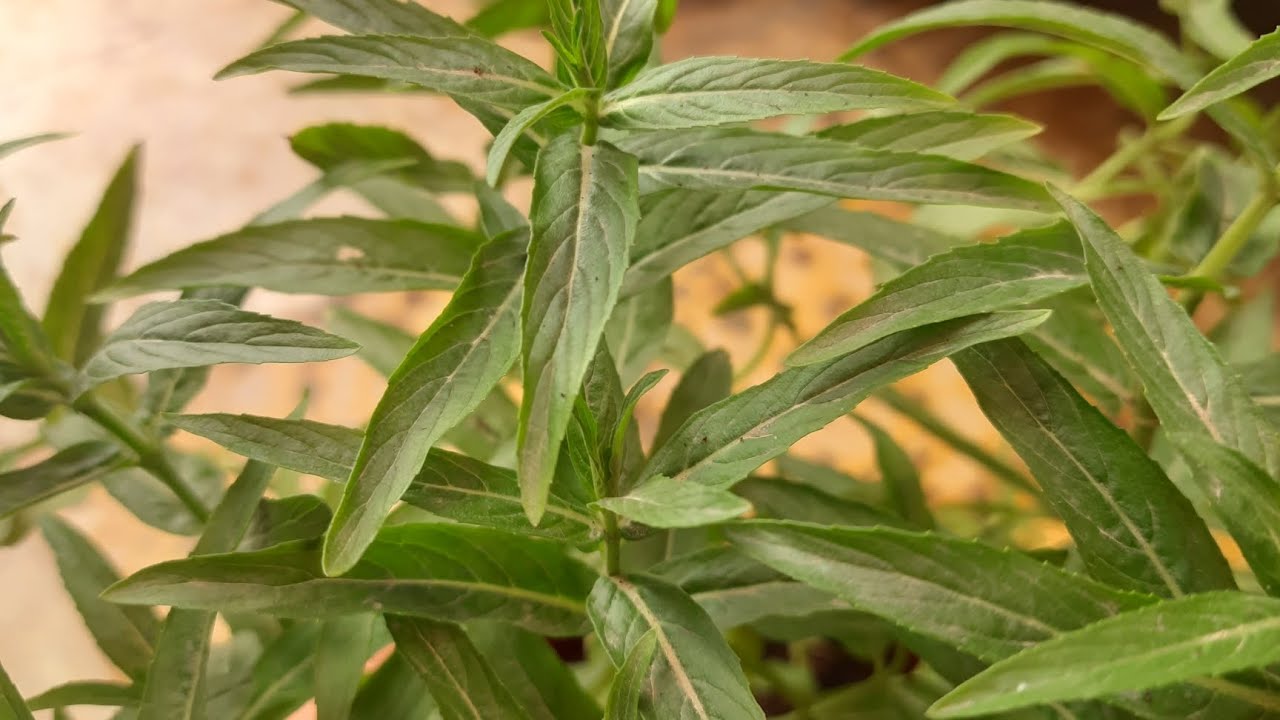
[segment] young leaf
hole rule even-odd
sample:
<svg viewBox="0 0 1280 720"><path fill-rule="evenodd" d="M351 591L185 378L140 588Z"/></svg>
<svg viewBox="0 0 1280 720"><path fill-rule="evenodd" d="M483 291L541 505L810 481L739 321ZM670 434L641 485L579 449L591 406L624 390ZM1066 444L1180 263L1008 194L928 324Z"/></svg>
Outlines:
<svg viewBox="0 0 1280 720"><path fill-rule="evenodd" d="M442 720L529 720L529 716L517 702L462 629L455 624L388 614L386 621L398 651L418 671L438 705Z"/></svg>
<svg viewBox="0 0 1280 720"><path fill-rule="evenodd" d="M1236 450L1272 473L1280 472L1280 449L1274 428L1270 427L1241 385L1237 375L1227 368L1213 347L1117 234L1087 207L1059 191L1053 191L1083 240L1087 271L1100 307L1115 329L1116 339L1146 389L1146 397L1165 428L1174 433L1202 433Z"/></svg>
<svg viewBox="0 0 1280 720"><path fill-rule="evenodd" d="M856 414L854 417L871 435L881 476L881 483L884 487L889 504L897 514L913 526L922 529L933 529L935 523L920 484L920 479L912 460L885 429Z"/></svg>
<svg viewBox="0 0 1280 720"><path fill-rule="evenodd" d="M1222 523L1236 541L1263 588L1272 595L1280 595L1280 483L1239 452L1210 440L1201 433L1173 433L1171 438L1187 460L1197 471L1194 476L1201 483L1202 493L1214 508Z"/></svg>
<svg viewBox="0 0 1280 720"><path fill-rule="evenodd" d="M43 321L43 326L56 355L70 362L79 364L96 348L101 338L101 324L106 307L88 303L87 298L110 282L118 270L131 228L136 187L139 150L136 146L130 151L110 182L95 213L64 260L62 268L51 290Z"/></svg>
<svg viewBox="0 0 1280 720"><path fill-rule="evenodd" d="M27 309L17 288L0 258L0 349L10 362L23 372L23 377L34 375L49 377L55 373L50 343L40 324ZM4 219L15 201L11 200L0 208L0 220Z"/></svg>
<svg viewBox="0 0 1280 720"><path fill-rule="evenodd" d="M639 378L651 362L661 351L663 342L667 336L674 318L674 287L668 278L658 283L644 292L619 301L605 327L605 337L611 354L616 360L620 380L624 383L630 383Z"/></svg>
<svg viewBox="0 0 1280 720"><path fill-rule="evenodd" d="M1076 549L1092 576L1115 587L1170 597L1211 590L1235 588L1231 571L1207 527L1194 508L1142 449L1094 408L1043 361L1016 339L975 346L952 357L986 414L1033 471L1047 499L1072 534Z"/></svg>
<svg viewBox="0 0 1280 720"><path fill-rule="evenodd" d="M732 366L728 353L723 350L714 350L703 354L685 371L667 403L660 420L652 447L656 449L661 447L689 417L701 410L728 397L732 390Z"/></svg>
<svg viewBox="0 0 1280 720"><path fill-rule="evenodd" d="M604 126L631 129L670 129L739 123L781 115L813 115L846 110L885 108L890 109L926 109L953 102L951 98L913 82L879 71L852 65L789 60L751 59L728 57L695 57L661 65L641 73L634 81L605 95L601 103L600 120Z"/></svg>
<svg viewBox="0 0 1280 720"><path fill-rule="evenodd" d="M897 152L923 153L948 156L961 160L972 160L1000 147L1026 139L1039 133L1042 128L1038 125L1010 115L984 114L945 110L940 110L862 119L852 123L825 128L817 136L847 142L864 148Z"/></svg>
<svg viewBox="0 0 1280 720"><path fill-rule="evenodd" d="M227 554L166 562L144 569L106 591L105 598L126 604L160 604L227 612L260 612L282 617L325 618L374 610L459 622L484 618L512 623L533 631L554 636L578 634L584 627L584 601L596 573L566 555L557 544L485 528L445 524L406 524L386 527L352 571L340 578L327 578L320 568L320 550L307 542L286 543L261 551ZM251 587L270 586L270 593L248 593Z"/></svg>
<svg viewBox="0 0 1280 720"><path fill-rule="evenodd" d="M532 232L522 311L524 398L520 413L518 469L526 513L534 525L541 519L560 447L572 414L573 403L617 299L638 217L635 159L606 144L584 146L571 134L559 136L543 149L538 158L531 215Z"/></svg>
<svg viewBox="0 0 1280 720"><path fill-rule="evenodd" d="M122 607L103 601L99 596L102 591L120 579L115 569L85 537L52 514L41 518L41 530L55 556L63 582L86 626L105 655L127 675L135 680L145 677L153 655L155 643L161 624L149 607Z"/></svg>
<svg viewBox="0 0 1280 720"><path fill-rule="evenodd" d="M741 516L751 509L751 503L729 492L693 483L658 476L650 479L641 487L624 496L603 498L595 504L633 521L657 528L697 527Z"/></svg>
<svg viewBox="0 0 1280 720"><path fill-rule="evenodd" d="M283 43L260 50L237 61L218 73L217 79L260 73L272 69L312 73L337 73L409 82L432 91L516 112L564 92L558 82L534 63L485 39L477 37L412 37L392 35L366 35L358 37L331 36Z"/></svg>
<svg viewBox="0 0 1280 720"><path fill-rule="evenodd" d="M1014 308L1082 286L1088 282L1081 256L1078 238L1070 223L1060 222L1047 227L1019 232L994 243L964 246L934 257L885 283L872 297L844 313L787 358L790 365L803 365L826 361L856 350L876 340L910 328L972 314Z"/></svg>
<svg viewBox="0 0 1280 720"><path fill-rule="evenodd" d="M1025 332L1044 319L1046 312L1017 312L975 316L918 328L884 338L850 355L825 363L785 370L771 379L693 414L650 459L639 478L659 476L721 488L730 486L760 465L783 452L794 442L847 413L875 389L910 375L965 347Z"/></svg>
<svg viewBox="0 0 1280 720"><path fill-rule="evenodd" d="M128 460L113 443L91 441L73 445L34 465L0 474L0 519L34 504L88 483L101 479L128 464Z"/></svg>
<svg viewBox="0 0 1280 720"><path fill-rule="evenodd" d="M836 197L941 204L954 204L1047 211L1051 204L1043 189L1034 183L997 171L945 157L867 150L831 139L766 133L745 129L711 129L635 133L619 142L622 149L639 157L643 191L669 187L709 190L760 189L793 190Z"/></svg>
<svg viewBox="0 0 1280 720"><path fill-rule="evenodd" d="M633 646L615 675L611 685L604 716L605 720L644 720L640 704L658 648L658 631L650 628Z"/></svg>
<svg viewBox="0 0 1280 720"><path fill-rule="evenodd" d="M336 27L355 34L389 33L430 37L455 37L469 34L468 29L448 18L432 12L417 2L402 0L284 0L287 5Z"/></svg>
<svg viewBox="0 0 1280 720"><path fill-rule="evenodd" d="M658 283L689 263L776 223L803 215L833 202L831 198L805 193L781 193L757 190L699 191L674 189L643 195L640 201L641 217L620 294L624 298L631 297Z"/></svg>
<svg viewBox="0 0 1280 720"><path fill-rule="evenodd" d="M579 683L574 673L560 658L545 638L509 625L482 622L467 625L467 634L513 696L533 720L600 720L600 708Z"/></svg>
<svg viewBox="0 0 1280 720"><path fill-rule="evenodd" d="M598 580L588 602L590 619L614 667L622 667L646 633L653 632L659 647L646 675L641 701L645 711L642 717L711 720L715 718L764 718L763 714L753 697L738 660L705 612L679 588L653 577L637 576L629 578L603 577Z"/></svg>
<svg viewBox="0 0 1280 720"><path fill-rule="evenodd" d="M958 687L929 709L930 718L972 717L1042 703L1089 698L1155 687L1280 662L1280 600L1232 592L1218 592L1195 595L1130 611L1036 645L995 665ZM1276 697L1264 691L1256 691L1270 698L1274 710ZM1217 680L1198 681L1211 689Z"/></svg>
<svg viewBox="0 0 1280 720"><path fill-rule="evenodd" d="M650 573L678 586L697 602L719 628L728 629L751 623L769 616L800 617L823 611L848 607L829 594L799 583L729 546L717 545L664 561L650 568Z"/></svg>
<svg viewBox="0 0 1280 720"><path fill-rule="evenodd" d="M97 295L101 299L116 299L164 289L225 286L258 287L279 292L333 295L410 290L453 290L457 285L482 239L468 230L407 220L383 220L349 217L298 220L269 225L256 225L191 246L142 267Z"/></svg>
<svg viewBox="0 0 1280 720"><path fill-rule="evenodd" d="M35 720L22 697L4 668L0 665L0 713L4 720Z"/></svg>
<svg viewBox="0 0 1280 720"><path fill-rule="evenodd" d="M279 319L243 310L219 301L192 299L149 303L141 307L106 339L96 353L88 359L81 372L82 387L90 387L120 376L171 368L199 367L223 363L312 362L346 357L356 351L357 346L346 340L290 320Z"/></svg>
<svg viewBox="0 0 1280 720"><path fill-rule="evenodd" d="M43 133L1 142L0 143L0 159L8 156L25 148L70 137L70 133Z"/></svg>
<svg viewBox="0 0 1280 720"><path fill-rule="evenodd" d="M486 180L490 186L497 187L509 154L516 143L526 131L562 107L579 105L593 93L590 89L575 88L542 103L524 108L511 119L495 137L491 145L486 164Z"/></svg>
<svg viewBox="0 0 1280 720"><path fill-rule="evenodd" d="M1259 38L1248 47L1195 83L1192 87L1159 115L1159 120L1167 120L1195 112L1239 94L1280 75L1280 29Z"/></svg>
<svg viewBox="0 0 1280 720"><path fill-rule="evenodd" d="M1063 632L1079 628L1123 610L1139 607L1153 601L1151 597L1124 593L1042 563L1020 553L998 550L975 542L885 528L840 528L773 521L753 521L725 526L729 542L752 557L813 587L833 593L858 609L870 612L905 628L939 640L986 661L1002 659Z"/></svg>
<svg viewBox="0 0 1280 720"><path fill-rule="evenodd" d="M600 0L599 5L602 18L602 27L604 35L604 49L608 62L607 87L613 88L627 83L647 62L652 51L655 17L659 0Z"/></svg>
<svg viewBox="0 0 1280 720"><path fill-rule="evenodd" d="M492 240L481 249L449 304L419 339L389 380L388 387L374 412L325 542L325 572L338 575L353 566L374 536L389 511L412 482L432 446L452 427L477 407L517 359L519 323L517 312L524 270L526 233L518 230Z"/></svg>

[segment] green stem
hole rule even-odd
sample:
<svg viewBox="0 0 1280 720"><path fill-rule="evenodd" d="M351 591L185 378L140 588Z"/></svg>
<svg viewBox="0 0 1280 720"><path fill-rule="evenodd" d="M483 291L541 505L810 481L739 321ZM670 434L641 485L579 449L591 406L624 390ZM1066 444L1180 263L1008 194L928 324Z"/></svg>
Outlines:
<svg viewBox="0 0 1280 720"><path fill-rule="evenodd" d="M584 100L584 123L581 135L581 143L585 146L592 146L597 142L598 132L598 119L599 103L594 93Z"/></svg>
<svg viewBox="0 0 1280 720"><path fill-rule="evenodd" d="M74 408L114 436L138 456L138 465L153 475L171 489L196 518L203 523L209 519L210 510L169 462L162 449L154 444L124 419L117 415L92 394L86 394L74 402Z"/></svg>
<svg viewBox="0 0 1280 720"><path fill-rule="evenodd" d="M1194 115L1187 115L1168 122L1151 126L1140 136L1130 143L1120 148L1100 164L1076 185L1071 194L1082 199L1091 199L1099 196L1099 191L1123 171L1158 145L1185 132L1195 119Z"/></svg>
<svg viewBox="0 0 1280 720"><path fill-rule="evenodd" d="M1188 274L1218 280L1227 270L1229 266L1243 249L1254 232L1275 205L1280 189L1274 169L1262 169L1260 185L1246 207L1227 228L1204 257ZM1189 290L1182 294L1180 301L1189 314L1193 314L1203 297L1203 291Z"/></svg>
<svg viewBox="0 0 1280 720"><path fill-rule="evenodd" d="M606 510L603 514L605 537L604 536L605 548L606 569L607 575L614 576L621 575L621 545L620 536L616 514Z"/></svg>
<svg viewBox="0 0 1280 720"><path fill-rule="evenodd" d="M935 418L919 404L891 388L887 388L876 394L888 405L955 449L968 456L1011 485L1039 498L1040 490L1020 471L961 435Z"/></svg>

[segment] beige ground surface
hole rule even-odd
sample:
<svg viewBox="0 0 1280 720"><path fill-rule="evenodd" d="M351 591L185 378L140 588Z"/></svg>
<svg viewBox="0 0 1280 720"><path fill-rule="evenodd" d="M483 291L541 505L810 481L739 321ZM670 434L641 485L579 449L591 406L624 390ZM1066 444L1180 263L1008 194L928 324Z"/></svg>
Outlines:
<svg viewBox="0 0 1280 720"><path fill-rule="evenodd" d="M295 77L268 75L214 83L214 71L252 47L287 13L267 0L5 0L0 3L0 139L57 129L78 132L75 138L17 154L0 165L0 197L19 197L11 228L21 239L3 248L5 261L32 305L40 308L66 248L72 243L114 165L134 141L145 141L144 198L130 266L235 227L310 178L308 169L290 155L284 138L307 124L328 119L383 123L409 131L439 155L480 165L485 135L471 119L439 99L289 98L282 91ZM840 0L793 2L687 0L667 46L674 55L724 53L831 58L869 28L911 3ZM0 658L22 690L31 694L68 678L112 678L113 672L88 637L60 587L48 550L31 536L15 547L0 548ZM378 379L354 360L320 366L219 368L210 389L196 402L200 410L284 414L307 383L314 388L311 418L352 424L363 421L382 389ZM780 276L781 294L800 307L796 320L806 335L873 290L864 256L808 238L788 243ZM708 308L734 286L730 271L719 260L700 263L679 276L680 316L712 345L728 346L740 362L751 352L763 318L751 316L712 320ZM125 572L183 552L186 542L142 528L97 491L85 502L64 512L68 518L97 537ZM898 424L893 431L921 463L927 488L941 501L974 491L980 472L932 443L912 426ZM904 384L962 429L990 445L995 439L950 369L940 366ZM869 442L851 423L840 423L802 443L804 452L833 460L845 468L872 477ZM354 306L417 331L424 328L440 305L436 298L382 296L357 298ZM893 71L927 79L950 50L937 41L924 53L916 46L883 53L876 60ZM324 322L324 298L256 295L252 307L314 323ZM465 15L465 0L430 0L430 7ZM24 436L22 425L0 424L1 446ZM358 206L337 201L325 209L345 212ZM517 48L540 47L532 38L515 41ZM748 250L742 258L750 269L754 258ZM893 419L873 406L872 416Z"/></svg>

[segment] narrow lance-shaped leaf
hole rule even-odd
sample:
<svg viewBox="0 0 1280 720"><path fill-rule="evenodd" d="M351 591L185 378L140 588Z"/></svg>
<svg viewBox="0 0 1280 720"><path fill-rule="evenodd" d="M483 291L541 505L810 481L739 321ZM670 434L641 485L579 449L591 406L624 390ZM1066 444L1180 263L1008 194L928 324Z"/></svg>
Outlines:
<svg viewBox="0 0 1280 720"><path fill-rule="evenodd" d="M588 510L569 495L555 490L549 498L546 520L536 528L530 525L521 506L518 482L513 471L441 449L431 449L402 498L405 502L443 517L470 524L485 525L513 532L538 535L576 542L591 539L599 531ZM349 477L363 438L359 430L307 420L286 420L245 415L208 414L204 415L171 416L170 421L177 427L209 439L241 455L342 483Z"/></svg>
<svg viewBox="0 0 1280 720"><path fill-rule="evenodd" d="M419 339L389 380L388 387L374 412L325 543L325 570L337 575L354 565L396 502L412 482L432 446L454 425L479 405L517 359L519 322L517 313L525 261L525 232L515 231L491 241L481 249L451 302Z"/></svg>
<svg viewBox="0 0 1280 720"><path fill-rule="evenodd" d="M566 555L559 544L485 528L441 523L389 525L369 548L361 562L343 577L327 577L321 570L319 548L306 541L282 544L266 550L199 557L162 563L140 571L107 591L106 599L127 604L157 604L226 612L256 612L291 618L324 618L371 611L418 616L454 622L488 619L515 624L535 632L554 636L575 635L585 628L584 601L596 572ZM269 592L247 591L267 587Z"/></svg>
<svg viewBox="0 0 1280 720"><path fill-rule="evenodd" d="M881 474L881 482L890 505L897 514L913 526L923 529L932 529L935 524L920 483L919 475L910 457L886 430L862 416L854 416L871 436Z"/></svg>
<svg viewBox="0 0 1280 720"><path fill-rule="evenodd" d="M913 152L942 155L962 160L976 159L995 149L1030 137L1040 132L1040 126L1010 115L984 114L943 110L865 118L852 123L827 128L818 133L819 137L841 140L865 148L898 152Z"/></svg>
<svg viewBox="0 0 1280 720"><path fill-rule="evenodd" d="M28 136L6 141L0 143L0 159L5 157L25 148L69 137L70 133L43 133L35 135Z"/></svg>
<svg viewBox="0 0 1280 720"><path fill-rule="evenodd" d="M129 685L111 682L91 681L78 681L56 686L29 698L26 703L31 710L45 710L80 705L115 707L125 708L137 706L140 689L135 683Z"/></svg>
<svg viewBox="0 0 1280 720"><path fill-rule="evenodd" d="M35 720L24 701L22 696L15 686L4 667L0 665L0 713L0 717L4 720Z"/></svg>
<svg viewBox="0 0 1280 720"><path fill-rule="evenodd" d="M684 373L673 391L661 416L652 447L656 449L661 447L690 416L704 408L728 397L732 391L733 371L728 353L723 350L712 350L698 357Z"/></svg>
<svg viewBox="0 0 1280 720"><path fill-rule="evenodd" d="M792 60L753 59L728 57L695 57L661 65L641 73L630 83L605 95L602 101L600 121L604 126L633 129L685 128L746 122L778 115L811 115L847 110L883 108L904 110L932 108L954 102L948 96L907 80L879 71L853 65Z"/></svg>
<svg viewBox="0 0 1280 720"><path fill-rule="evenodd" d="M801 482L780 478L751 477L735 485L734 492L748 499L755 506L755 517L793 520L839 526L882 526L912 529L912 525L902 518L867 502L836 494L839 490L833 488L826 490ZM841 480L854 485L860 482L846 477ZM844 489L845 493L858 493L857 487Z"/></svg>
<svg viewBox="0 0 1280 720"><path fill-rule="evenodd" d="M763 714L751 693L739 661L705 612L684 592L663 580L647 576L603 577L598 580L589 600L589 613L596 633L614 667L622 667L643 639L653 633L657 643L657 651L645 677L640 716L649 720L676 718L711 720L718 718L763 718Z"/></svg>
<svg viewBox="0 0 1280 720"><path fill-rule="evenodd" d="M497 187L509 154L516 143L526 131L562 107L578 105L591 95L592 91L584 88L576 88L537 105L529 106L517 113L495 137L491 145L486 164L486 180L490 186Z"/></svg>
<svg viewBox="0 0 1280 720"><path fill-rule="evenodd" d="M16 363L26 373L48 376L53 374L52 349L42 327L25 306L21 295L0 258L0 342L0 346ZM0 208L0 221L4 220L15 202L11 200Z"/></svg>
<svg viewBox="0 0 1280 720"><path fill-rule="evenodd" d="M82 362L96 347L100 340L101 324L106 307L87 302L88 297L109 283L115 276L127 243L132 223L134 200L136 190L139 150L136 146L126 157L107 187L93 216L64 260L62 268L51 290L42 323L57 356L73 363Z"/></svg>
<svg viewBox="0 0 1280 720"><path fill-rule="evenodd" d="M1029 466L1057 515L1063 519L1090 574L1111 586L1169 597L1235 587L1231 571L1206 525L1189 502L1139 446L1084 399L1067 382L1018 340L1007 340L977 346L956 354L952 359L972 389L985 413Z"/></svg>
<svg viewBox="0 0 1280 720"><path fill-rule="evenodd" d="M894 334L851 354L826 363L786 370L763 383L741 392L696 413L651 457L640 478L664 475L676 480L727 488L764 463L783 452L796 441L847 413L877 388L914 373L967 346L1026 332L1047 317L1044 312L1013 312L969 317Z"/></svg>
<svg viewBox="0 0 1280 720"><path fill-rule="evenodd" d="M239 549L259 549L296 540L307 540L321 537L331 521L332 513L327 503L316 495L300 494L278 498L268 498L260 501L252 519L252 523L239 544Z"/></svg>
<svg viewBox="0 0 1280 720"><path fill-rule="evenodd" d="M1117 341L1146 390L1146 397L1164 427L1171 432L1203 433L1241 453L1270 472L1280 472L1280 449L1274 428L1269 426L1242 386L1237 375L1227 367L1213 347L1126 244L1101 218L1075 199L1055 190L1055 195L1083 240L1087 271L1100 307L1114 328Z"/></svg>
<svg viewBox="0 0 1280 720"><path fill-rule="evenodd" d="M384 174L395 180L433 193L466 192L473 185L474 177L469 167L462 163L435 158L413 138L401 131L381 126L346 123L327 123L306 128L289 138L290 147L295 154L326 173L331 173L345 166L349 167L354 164L367 166L397 161L405 164ZM364 190L367 186L362 182L351 183L352 189L378 205Z"/></svg>
<svg viewBox="0 0 1280 720"><path fill-rule="evenodd" d="M570 420L574 401L617 299L638 217L635 159L607 144L582 146L570 133L554 139L538 157L531 214L532 232L522 311L524 400L520 411L518 472L527 515L535 524L542 516L560 446Z"/></svg>
<svg viewBox="0 0 1280 720"><path fill-rule="evenodd" d="M439 719L438 708L421 677L400 652L394 652L367 679L362 686L351 709L351 720L386 720L390 718L422 718Z"/></svg>
<svg viewBox="0 0 1280 720"><path fill-rule="evenodd" d="M625 84L645 65L651 54L658 0L600 0L599 4L603 22L604 48L608 61L608 87L612 88Z"/></svg>
<svg viewBox="0 0 1280 720"><path fill-rule="evenodd" d="M506 687L532 720L600 720L600 708L581 686L573 670L564 663L544 637L505 624L484 622L467 624L467 635L485 658Z"/></svg>
<svg viewBox="0 0 1280 720"><path fill-rule="evenodd" d="M1143 690L1189 680L1213 688L1218 681L1196 679L1280 662L1280 600L1233 592L1214 592L1163 602L1113 617L1037 645L996 664L952 691L930 709L929 717L940 718L973 717L1048 702L1093 698L1126 691ZM1257 693L1270 698L1273 711L1276 695L1258 689Z"/></svg>
<svg viewBox="0 0 1280 720"><path fill-rule="evenodd" d="M1087 397L1114 420L1133 401L1138 383L1121 351L1108 331L1108 326L1088 289L1041 301L1039 305L1053 312L1047 321L1023 339L1035 352L1075 385Z"/></svg>
<svg viewBox="0 0 1280 720"><path fill-rule="evenodd" d="M135 680L145 677L153 655L155 642L160 630L160 622L149 607L123 607L106 602L99 597L101 592L120 579L116 570L84 536L52 514L41 519L42 533L53 551L64 584L86 626L100 648L114 664Z"/></svg>
<svg viewBox="0 0 1280 720"><path fill-rule="evenodd" d="M1001 310L1021 306L1088 284L1077 235L1070 224L1062 222L1043 228L1023 231L994 242L966 246L935 256L885 283L874 295L837 318L788 357L788 364L803 365L825 361L858 349L871 342L909 328L971 314Z"/></svg>
<svg viewBox="0 0 1280 720"><path fill-rule="evenodd" d="M1262 587L1271 595L1280 595L1280 483L1239 452L1210 440L1202 434L1172 433L1171 439L1194 469L1204 497L1209 501L1224 525L1236 541Z"/></svg>
<svg viewBox="0 0 1280 720"><path fill-rule="evenodd" d="M709 190L755 189L793 190L837 197L942 204L956 204L1047 211L1051 205L1043 189L1035 183L991 169L945 157L868 150L832 139L764 133L746 129L708 129L635 133L620 141L621 148L639 157L643 191L669 187Z"/></svg>
<svg viewBox="0 0 1280 720"><path fill-rule="evenodd" d="M515 700L463 630L454 624L418 618L390 615L386 619L397 649L420 674L437 703L442 720L528 720L529 716Z"/></svg>
<svg viewBox="0 0 1280 720"><path fill-rule="evenodd" d="M633 646L615 675L610 688L604 715L605 720L644 720L640 707L645 687L649 680L649 674L658 650L658 631L649 629Z"/></svg>
<svg viewBox="0 0 1280 720"><path fill-rule="evenodd" d="M224 363L310 362L335 359L352 354L358 348L353 343L294 321L279 319L243 310L219 301L194 299L150 303L141 307L122 325L109 335L98 350L86 363L81 372L81 387L88 388L119 376L172 368L199 367Z"/></svg>
<svg viewBox="0 0 1280 720"><path fill-rule="evenodd" d="M728 491L658 476L650 479L642 486L624 496L604 498L596 502L598 506L616 513L626 518L652 527L663 528L696 527L722 521L743 515L751 509L750 502Z"/></svg>
<svg viewBox="0 0 1280 720"><path fill-rule="evenodd" d="M332 36L283 43L260 50L237 61L220 72L218 79L258 73L273 69L314 73L337 73L409 82L436 92L508 109L514 112L560 94L563 90L554 79L534 63L485 39L477 37L411 37L395 35L364 35L357 37Z"/></svg>
<svg viewBox="0 0 1280 720"><path fill-rule="evenodd" d="M650 363L661 351L674 319L674 287L668 278L644 292L619 301L605 328L605 335L611 355L615 358L620 379L624 384L633 382L643 373Z"/></svg>
<svg viewBox="0 0 1280 720"><path fill-rule="evenodd" d="M334 26L354 34L388 33L412 35L427 37L450 37L470 34L469 30L451 19L433 12L416 2L401 0L285 0L286 4Z"/></svg>
<svg viewBox="0 0 1280 720"><path fill-rule="evenodd" d="M789 231L807 233L823 237L838 243L855 247L897 268L905 270L926 262L930 257L950 251L958 245L965 244L965 240L914 224L894 220L873 212L847 210L837 205L831 205L782 222L782 228Z"/></svg>
<svg viewBox="0 0 1280 720"><path fill-rule="evenodd" d="M44 460L27 467L0 474L0 517L5 517L41 501L105 477L129 464L128 460L113 443L91 441L73 445Z"/></svg>
<svg viewBox="0 0 1280 720"><path fill-rule="evenodd" d="M164 289L227 286L257 287L280 292L331 295L410 290L452 290L458 284L482 238L461 228L412 221L340 217L297 220L268 225L254 225L183 249L140 268L98 294L98 299L115 299Z"/></svg>
<svg viewBox="0 0 1280 720"><path fill-rule="evenodd" d="M1234 14L1231 0L1174 0L1165 4L1166 11L1176 13L1180 18L1180 26L1192 40L1220 59L1227 60L1246 49L1254 38L1253 34Z"/></svg>
<svg viewBox="0 0 1280 720"><path fill-rule="evenodd" d="M1181 97L1159 114L1159 119L1167 120L1194 112L1239 94L1280 75L1280 29L1259 38L1242 51L1198 81Z"/></svg>

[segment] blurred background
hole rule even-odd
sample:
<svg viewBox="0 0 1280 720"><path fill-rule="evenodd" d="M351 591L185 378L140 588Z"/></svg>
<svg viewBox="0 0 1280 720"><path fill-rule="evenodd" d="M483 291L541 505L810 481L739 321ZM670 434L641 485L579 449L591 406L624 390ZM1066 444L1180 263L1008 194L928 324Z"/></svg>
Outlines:
<svg viewBox="0 0 1280 720"><path fill-rule="evenodd" d="M21 152L0 164L0 198L19 198L8 229L20 239L4 246L4 260L32 308L42 308L62 256L76 238L112 171L133 143L144 143L141 201L128 268L235 228L311 180L315 171L290 152L287 136L309 125L330 121L382 124L408 132L436 155L482 169L488 135L473 119L443 99L429 97L291 96L285 91L299 79L280 72L214 83L213 72L256 47L291 11L267 0L5 0L0 3L0 140L55 130L75 133L74 137ZM923 0L684 0L662 48L667 59L709 53L831 59L874 26L930 3ZM50 554L36 534L0 550L0 658L26 695L72 678L108 678L115 674L86 633L60 583ZM219 367L191 411L285 415L306 386L312 388L311 419L351 425L363 423L382 392L383 381L356 359L316 365ZM798 236L785 243L778 278L780 299L795 306L797 332L807 337L875 289L868 258L856 250ZM1049 126L1038 141L1052 156L1081 174L1111 152L1117 134L1137 121L1095 89L1073 88L1029 95L1002 107ZM715 317L712 308L739 284L730 263L716 255L677 274L677 318L711 346L726 347L740 366L755 352L768 319L763 309ZM143 527L95 487L64 515L98 540L124 573L185 553L190 541ZM870 401L861 410L884 425L915 459L932 502L941 506L988 492L984 471L888 408ZM944 363L898 386L976 442L1012 462L954 372ZM948 30L893 44L867 58L870 64L924 82L933 81L953 56L982 33ZM876 475L870 440L853 421L842 421L802 442L796 451L870 480ZM358 297L339 302L417 333L430 323L445 297L420 293ZM251 296L250 308L323 326L331 300L260 292ZM1273 0L1236 3L1236 12L1260 33L1280 23L1280 4ZM1092 2L1172 29L1156 0ZM519 33L503 39L511 48L545 62L550 56L537 33ZM437 11L463 19L480 4L469 0L422 0ZM366 213L354 199L333 196L315 209L314 214ZM744 385L768 377L791 342L784 337ZM744 242L735 257L750 274L764 261L756 244ZM0 423L0 448L27 439L22 423ZM651 429L666 392L651 393L640 418ZM1119 220L1137 207L1138 200L1102 208ZM1032 529L1035 542L1054 543L1054 528ZM528 185L515 185L512 200L525 207ZM449 207L464 219L474 211L463 201ZM138 303L118 307L116 320Z"/></svg>

